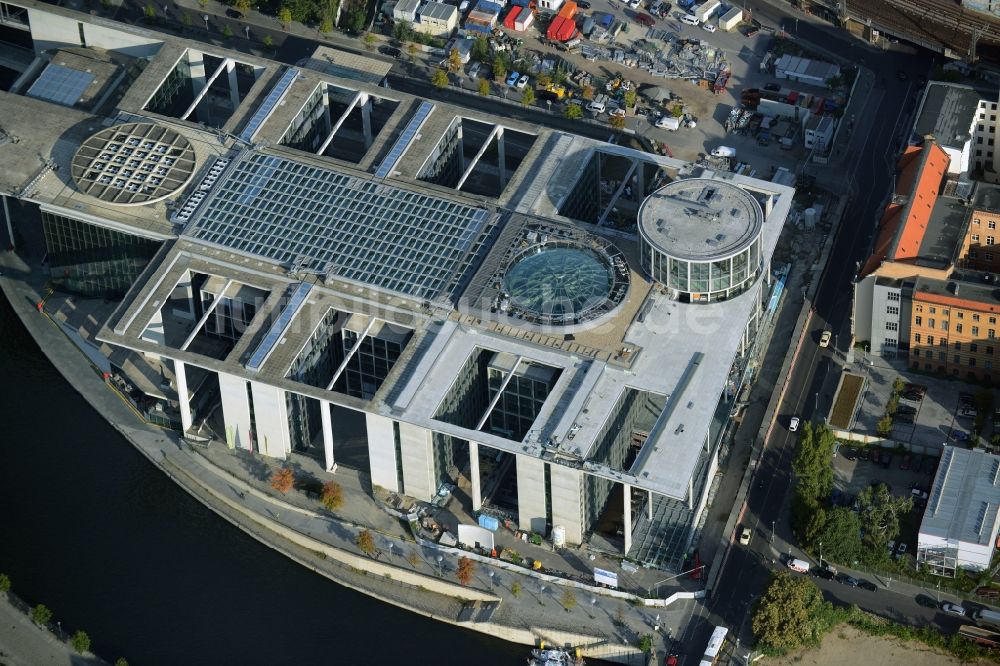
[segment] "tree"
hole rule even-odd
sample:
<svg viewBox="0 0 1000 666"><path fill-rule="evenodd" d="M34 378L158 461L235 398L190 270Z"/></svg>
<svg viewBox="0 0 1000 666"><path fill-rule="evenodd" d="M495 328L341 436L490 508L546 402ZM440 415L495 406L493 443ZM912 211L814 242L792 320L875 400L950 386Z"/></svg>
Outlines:
<svg viewBox="0 0 1000 666"><path fill-rule="evenodd" d="M372 50L377 41L377 39L375 35L369 32L366 32L363 38L363 42L367 50Z"/></svg>
<svg viewBox="0 0 1000 666"><path fill-rule="evenodd" d="M494 79L499 82L505 81L508 72L506 59L502 54L498 54L494 57L493 66Z"/></svg>
<svg viewBox="0 0 1000 666"><path fill-rule="evenodd" d="M566 588L561 598L561 602L567 612L571 611L577 604L577 599L571 588Z"/></svg>
<svg viewBox="0 0 1000 666"><path fill-rule="evenodd" d="M519 598L522 590L521 584L517 581L514 581L511 585L511 593L515 598Z"/></svg>
<svg viewBox="0 0 1000 666"><path fill-rule="evenodd" d="M797 492L803 496L818 502L826 499L831 493L833 486L833 472L831 462L836 438L824 423L814 428L810 422L804 422L795 459L792 466L797 478Z"/></svg>
<svg viewBox="0 0 1000 666"><path fill-rule="evenodd" d="M363 553L369 556L373 555L376 550L373 534L368 530L364 528L357 536L355 540L356 544Z"/></svg>
<svg viewBox="0 0 1000 666"><path fill-rule="evenodd" d="M346 20L345 27L349 33L358 34L363 30L365 22L365 16L364 5L356 6L349 12Z"/></svg>
<svg viewBox="0 0 1000 666"><path fill-rule="evenodd" d="M824 601L820 589L808 578L792 575L787 572L780 572L775 576L755 605L752 618L752 629L759 642L765 647L778 652L783 652L803 646L817 644L824 634L833 624L833 606L828 602Z"/></svg>
<svg viewBox="0 0 1000 666"><path fill-rule="evenodd" d="M210 0L198 0L199 7L203 10L207 8L209 1Z"/></svg>
<svg viewBox="0 0 1000 666"><path fill-rule="evenodd" d="M283 467L272 474L270 484L273 489L283 494L291 490L294 484L294 473L289 467Z"/></svg>
<svg viewBox="0 0 1000 666"><path fill-rule="evenodd" d="M565 71L561 69L556 69L551 73L552 82L555 84L561 84L566 81L567 75Z"/></svg>
<svg viewBox="0 0 1000 666"><path fill-rule="evenodd" d="M419 48L417 44L411 42L407 47L407 53L410 60L412 61L418 52Z"/></svg>
<svg viewBox="0 0 1000 666"><path fill-rule="evenodd" d="M456 575L459 581L463 586L467 586L471 582L476 566L475 561L462 555L458 560L458 567Z"/></svg>
<svg viewBox="0 0 1000 666"><path fill-rule="evenodd" d="M475 38L471 48L471 58L484 64L488 62L490 54L490 50L488 41L483 35Z"/></svg>
<svg viewBox="0 0 1000 666"><path fill-rule="evenodd" d="M857 514L845 507L836 507L829 511L824 513L825 520L822 527L810 542L814 544L822 543L822 554L827 559L847 565L854 563L861 557L862 544L860 534L861 525Z"/></svg>
<svg viewBox="0 0 1000 666"><path fill-rule="evenodd" d="M77 630L71 638L70 643L74 649L79 653L85 653L90 649L91 641L87 633L81 630Z"/></svg>
<svg viewBox="0 0 1000 666"><path fill-rule="evenodd" d="M114 666L129 666L128 662L124 657L120 657L115 661Z"/></svg>
<svg viewBox="0 0 1000 666"><path fill-rule="evenodd" d="M535 95L534 91L530 86L524 89L522 94L521 103L525 106L532 106L535 101Z"/></svg>
<svg viewBox="0 0 1000 666"><path fill-rule="evenodd" d="M581 97L588 100L592 100L594 96L595 91L594 87L590 84L584 84L581 89Z"/></svg>
<svg viewBox="0 0 1000 666"><path fill-rule="evenodd" d="M319 27L319 32L325 36L333 32L334 28L333 22L332 18L328 17L324 17Z"/></svg>
<svg viewBox="0 0 1000 666"><path fill-rule="evenodd" d="M887 542L896 538L900 530L900 517L907 514L912 508L913 503L912 496L902 497L892 495L888 487L884 483L874 487L868 486L857 495L857 502L859 509L858 517L860 526L864 531L863 543L869 550L869 554L877 560L885 558Z"/></svg>
<svg viewBox="0 0 1000 666"><path fill-rule="evenodd" d="M578 119L582 117L583 113L581 106L577 104L568 104L563 114L565 118L570 119Z"/></svg>
<svg viewBox="0 0 1000 666"><path fill-rule="evenodd" d="M625 93L623 97L625 104L626 108L633 108L636 104L637 98L637 94L635 90L630 90Z"/></svg>
<svg viewBox="0 0 1000 666"><path fill-rule="evenodd" d="M462 70L462 63L461 56L457 48L452 48L449 52L447 61L448 63L448 70L453 73L456 73Z"/></svg>
<svg viewBox="0 0 1000 666"><path fill-rule="evenodd" d="M397 42L402 43L408 41L413 36L413 31L410 23L402 19L394 24L392 32L393 37Z"/></svg>
<svg viewBox="0 0 1000 666"><path fill-rule="evenodd" d="M278 15L278 19L281 24L283 29L286 31L292 21L292 13L289 7L284 6L279 9Z"/></svg>
<svg viewBox="0 0 1000 666"><path fill-rule="evenodd" d="M239 11L245 13L251 10L252 6L251 0L234 0L233 7Z"/></svg>
<svg viewBox="0 0 1000 666"><path fill-rule="evenodd" d="M156 11L156 7L152 3L148 3L144 8L144 12L147 22L151 23L155 22L157 18Z"/></svg>
<svg viewBox="0 0 1000 666"><path fill-rule="evenodd" d="M29 611L29 616L32 621L41 626L44 626L48 624L52 617L52 611L42 604L38 604Z"/></svg>
<svg viewBox="0 0 1000 666"><path fill-rule="evenodd" d="M431 79L431 83L436 87L440 89L446 88L450 83L447 72L441 68L437 68L432 74Z"/></svg>
<svg viewBox="0 0 1000 666"><path fill-rule="evenodd" d="M192 24L192 20L189 14L185 12L180 12L180 20L182 24L185 28L189 28Z"/></svg>
<svg viewBox="0 0 1000 666"><path fill-rule="evenodd" d="M490 83L487 79L481 77L478 81L478 93L483 96L489 96L491 88Z"/></svg>
<svg viewBox="0 0 1000 666"><path fill-rule="evenodd" d="M420 563L420 558L416 551L410 551L408 554L406 559L411 566L415 567Z"/></svg>
<svg viewBox="0 0 1000 666"><path fill-rule="evenodd" d="M323 485L321 493L321 502L325 508L331 511L339 509L343 504L343 491L340 485L333 481L329 481Z"/></svg>
<svg viewBox="0 0 1000 666"><path fill-rule="evenodd" d="M0 573L0 592L4 593L8 592L11 588L11 581L8 575Z"/></svg>
<svg viewBox="0 0 1000 666"><path fill-rule="evenodd" d="M225 38L229 38L233 37L234 33L230 25L226 24L223 29L222 33Z"/></svg>
<svg viewBox="0 0 1000 666"><path fill-rule="evenodd" d="M637 644L641 652L648 655L652 651L653 643L653 639L652 635L647 633L639 637Z"/></svg>
<svg viewBox="0 0 1000 666"><path fill-rule="evenodd" d="M547 73L543 72L537 75L536 80L538 86L544 88L550 85L552 82L551 76Z"/></svg>
<svg viewBox="0 0 1000 666"><path fill-rule="evenodd" d="M269 50L273 50L274 44L273 39L270 34L263 36L262 42L265 49Z"/></svg>
<svg viewBox="0 0 1000 666"><path fill-rule="evenodd" d="M622 130L625 125L625 120L624 116L614 115L609 117L609 125L614 129L618 131Z"/></svg>

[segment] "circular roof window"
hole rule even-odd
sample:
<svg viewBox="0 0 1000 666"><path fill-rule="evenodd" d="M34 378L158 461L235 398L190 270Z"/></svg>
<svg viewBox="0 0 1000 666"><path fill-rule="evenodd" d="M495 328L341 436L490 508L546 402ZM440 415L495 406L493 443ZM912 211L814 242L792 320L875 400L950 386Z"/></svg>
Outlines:
<svg viewBox="0 0 1000 666"><path fill-rule="evenodd" d="M608 260L589 248L573 245L550 243L542 246L536 246L521 254L512 261L503 279L504 289L515 308L544 319L569 317L576 318L606 303L610 296L614 282L614 271Z"/></svg>
<svg viewBox="0 0 1000 666"><path fill-rule="evenodd" d="M151 123L127 123L106 128L86 139L74 156L71 167L72 177L81 191L107 202L120 205L141 205L158 201L174 194L186 186L193 176L195 165L195 154L190 142L176 131Z"/></svg>

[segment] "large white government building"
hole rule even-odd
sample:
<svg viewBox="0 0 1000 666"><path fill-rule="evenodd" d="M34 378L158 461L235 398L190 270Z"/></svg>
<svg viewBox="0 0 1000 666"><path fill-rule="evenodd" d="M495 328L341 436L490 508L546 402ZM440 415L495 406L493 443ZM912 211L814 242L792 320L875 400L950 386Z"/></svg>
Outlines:
<svg viewBox="0 0 1000 666"><path fill-rule="evenodd" d="M191 439L210 439L275 458L312 455L328 470L350 466L386 491L430 502L443 484L469 480L471 511L496 512L537 533L561 526L570 545L603 533L623 552L649 565L676 568L696 536L770 284L770 259L793 199L790 188L398 92L380 84L391 63L323 48L293 66L45 5L2 2L0 36L24 44L1 64L10 74L0 95L0 184L18 245L40 244L55 288L118 304L94 337L114 369Z"/></svg>

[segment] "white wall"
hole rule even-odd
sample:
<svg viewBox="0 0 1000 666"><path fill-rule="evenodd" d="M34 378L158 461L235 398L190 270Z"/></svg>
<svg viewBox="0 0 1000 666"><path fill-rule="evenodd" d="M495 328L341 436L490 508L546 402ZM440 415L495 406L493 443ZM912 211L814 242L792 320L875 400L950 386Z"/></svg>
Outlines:
<svg viewBox="0 0 1000 666"><path fill-rule="evenodd" d="M430 430L406 423L400 422L399 426L404 490L405 494L418 500L429 501L434 497L437 489L434 476L434 462L432 432Z"/></svg>
<svg viewBox="0 0 1000 666"><path fill-rule="evenodd" d="M872 332L872 305L873 291L876 278L872 276L868 276L855 283L854 302L854 334L855 340L871 340Z"/></svg>
<svg viewBox="0 0 1000 666"><path fill-rule="evenodd" d="M260 452L267 456L285 459L291 450L287 410L284 390L279 388L251 380L250 384L253 400L256 434L258 445Z"/></svg>
<svg viewBox="0 0 1000 666"><path fill-rule="evenodd" d="M583 532L583 508L582 504L583 492L583 471L556 464L550 464L550 481L552 497L551 503L552 509L552 525L565 527L567 544L582 544Z"/></svg>
<svg viewBox="0 0 1000 666"><path fill-rule="evenodd" d="M393 492L404 492L398 485L396 449L395 444L393 421L386 417L366 413L366 423L370 469L372 484L379 486Z"/></svg>
<svg viewBox="0 0 1000 666"><path fill-rule="evenodd" d="M218 376L226 435L227 444L231 447L251 449L251 439L250 432L251 424L246 379L220 372Z"/></svg>
<svg viewBox="0 0 1000 666"><path fill-rule="evenodd" d="M544 533L547 524L544 469L546 464L541 460L533 457L515 454L518 498L518 520L520 529L540 533Z"/></svg>
<svg viewBox="0 0 1000 666"><path fill-rule="evenodd" d="M86 46L100 48L136 57L152 56L159 51L163 43L156 35L142 29L97 18L81 16L82 21L74 17L62 16L47 12L42 8L27 8L34 46L37 53L53 48ZM81 25L84 39L81 42Z"/></svg>

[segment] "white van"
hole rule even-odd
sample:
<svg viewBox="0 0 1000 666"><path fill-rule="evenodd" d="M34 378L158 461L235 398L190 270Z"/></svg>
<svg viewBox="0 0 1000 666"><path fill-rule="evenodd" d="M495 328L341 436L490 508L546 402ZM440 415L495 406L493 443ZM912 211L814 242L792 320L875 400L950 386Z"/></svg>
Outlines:
<svg viewBox="0 0 1000 666"><path fill-rule="evenodd" d="M687 14L682 16L680 20L683 23L692 26L698 26L700 22L697 17L691 14Z"/></svg>
<svg viewBox="0 0 1000 666"><path fill-rule="evenodd" d="M599 94L589 104L588 102L586 109L594 113L599 114L605 112L608 100L607 96L603 94Z"/></svg>
<svg viewBox="0 0 1000 666"><path fill-rule="evenodd" d="M810 567L809 563L803 560L793 558L788 560L787 564L788 568L796 572L801 573L808 573Z"/></svg>

